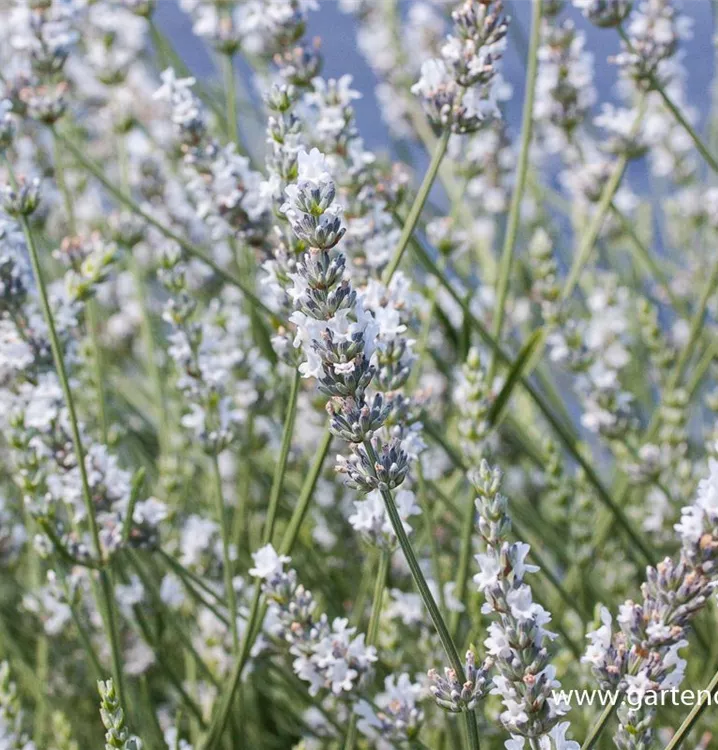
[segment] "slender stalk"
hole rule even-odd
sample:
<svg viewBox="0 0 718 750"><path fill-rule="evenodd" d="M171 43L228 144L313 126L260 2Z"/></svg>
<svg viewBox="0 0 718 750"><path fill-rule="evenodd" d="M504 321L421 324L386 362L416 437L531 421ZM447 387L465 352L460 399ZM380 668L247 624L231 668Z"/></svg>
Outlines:
<svg viewBox="0 0 718 750"><path fill-rule="evenodd" d="M234 653L238 653L239 641L237 626L237 613L236 594L234 590L230 549L230 530L226 512L218 455L214 454L211 461L214 486L215 509L221 532L223 563L223 573Z"/></svg>
<svg viewBox="0 0 718 750"><path fill-rule="evenodd" d="M263 545L270 543L273 535L279 503L283 488L285 475L296 415L296 407L300 381L301 377L299 371L295 369L292 380L288 404L285 419L279 456L274 473L262 540Z"/></svg>
<svg viewBox="0 0 718 750"><path fill-rule="evenodd" d="M400 264L413 232L417 224L438 172L441 163L446 152L451 132L451 128L446 128L437 143L430 163L405 222L396 248L389 264L383 273L382 280L384 284L388 285Z"/></svg>
<svg viewBox="0 0 718 750"><path fill-rule="evenodd" d="M534 0L532 7L531 33L528 54L521 132L521 142L514 189L509 211L501 258L499 264L496 288L497 298L492 332L495 338L500 341L505 314L505 308L520 218L521 208L526 182L529 160L529 154L533 130L533 114L538 63L538 51L540 43L543 0ZM490 384L493 380L497 366L496 356L492 356L488 378Z"/></svg>
<svg viewBox="0 0 718 750"><path fill-rule="evenodd" d="M438 545L434 530L434 518L433 509L429 501L426 484L421 462L417 462L417 473L418 495L427 534L433 575L437 585L440 606L445 610L445 601Z"/></svg>
<svg viewBox="0 0 718 750"><path fill-rule="evenodd" d="M103 444L108 445L108 421L106 401L104 365L100 341L99 331L100 327L98 306L95 299L89 299L86 305L86 312L87 326L93 346L94 374L96 383L99 418L100 434Z"/></svg>
<svg viewBox="0 0 718 750"><path fill-rule="evenodd" d="M698 305L691 322L687 343L681 352L667 387L672 389L678 386L682 378L687 365L693 355L701 333L708 304L716 289L718 282L718 259L712 266L700 296Z"/></svg>
<svg viewBox="0 0 718 750"><path fill-rule="evenodd" d="M102 561L103 557L93 500L89 485L85 460L85 453L81 438L74 400L69 384L69 380L42 271L34 236L26 216L20 216L19 220L26 242L36 283L42 311L48 331L54 364L67 408L72 441L81 481L82 492L94 554L98 561ZM113 675L120 700L123 693L123 684L121 664L121 655L113 608L111 588L107 571L103 569L99 572L101 596L98 603L104 622L111 648ZM5 161L13 183L17 183L10 163Z"/></svg>
<svg viewBox="0 0 718 750"><path fill-rule="evenodd" d="M126 206L168 238L180 245L187 253L201 260L209 266L225 281L237 287L251 304L274 320L275 315L249 288L245 282L228 270L223 268L201 248L167 226L146 211L130 196L113 184L105 174L101 166L85 155L84 151L69 138L58 133L57 137L85 169L96 178L115 199Z"/></svg>
<svg viewBox="0 0 718 750"><path fill-rule="evenodd" d="M222 695L206 736L200 746L201 750L213 750L219 745L230 715L233 696L238 688L245 665L265 617L267 609L266 604L261 604L261 587L256 585L239 652L232 669L228 682L220 693ZM285 555L291 552L315 489L331 442L331 433L327 431L324 441L320 446L301 491L296 507L279 548L279 553Z"/></svg>
<svg viewBox="0 0 718 750"><path fill-rule="evenodd" d="M581 750L591 750L599 739L601 733L618 708L620 701L620 694L616 699L615 703L607 705L602 712L596 722L591 728L588 735L581 747Z"/></svg>
<svg viewBox="0 0 718 750"><path fill-rule="evenodd" d="M469 493L467 505L465 510L461 532L461 541L456 582L455 595L459 601L464 601L471 557L473 535L476 515L473 494ZM453 639L457 638L461 616L461 612L455 611L450 614L450 632Z"/></svg>
<svg viewBox="0 0 718 750"><path fill-rule="evenodd" d="M381 494L393 529L413 578L441 642L447 657L460 682L464 682L465 678L463 666L448 628L430 590L407 535L390 490L381 490ZM473 750L479 750L479 741L473 712L464 712L465 716L469 746ZM373 445L369 440L365 440L363 444L372 465L376 464L378 460Z"/></svg>
<svg viewBox="0 0 718 750"><path fill-rule="evenodd" d="M372 608L366 638L366 642L369 647L375 645L379 630L379 625L391 555L391 551L387 549L382 549L378 563L372 601ZM344 750L354 750L357 736L357 728L358 714L352 712L344 746Z"/></svg>
<svg viewBox="0 0 718 750"><path fill-rule="evenodd" d="M236 77L234 63L234 55L224 53L222 63L224 80L227 133L228 140L236 144L238 139L237 105L236 96Z"/></svg>
<svg viewBox="0 0 718 750"><path fill-rule="evenodd" d="M298 500L279 547L280 554L288 555L292 550L307 511L332 441L332 434L327 430L324 436L322 443L318 446L316 456L300 493Z"/></svg>
<svg viewBox="0 0 718 750"><path fill-rule="evenodd" d="M718 689L718 670L714 675L710 682L702 692L701 698L686 717L664 750L678 750L681 746L707 707L711 705L716 697L716 692Z"/></svg>
<svg viewBox="0 0 718 750"><path fill-rule="evenodd" d="M582 237L577 251L575 255L563 288L561 297L564 301L570 297L577 284L589 256L593 249L605 219L609 211L625 171L628 161L627 156L623 155L617 159L612 172L602 191L598 204L585 233Z"/></svg>

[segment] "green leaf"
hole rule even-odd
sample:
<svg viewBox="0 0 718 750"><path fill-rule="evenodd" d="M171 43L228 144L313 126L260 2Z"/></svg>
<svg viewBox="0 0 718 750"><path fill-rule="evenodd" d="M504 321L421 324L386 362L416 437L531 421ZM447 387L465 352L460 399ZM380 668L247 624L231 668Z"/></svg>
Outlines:
<svg viewBox="0 0 718 750"><path fill-rule="evenodd" d="M490 424L496 426L500 423L505 409L515 388L521 381L524 372L532 369L534 355L542 351L546 330L542 327L535 330L524 344L514 362L503 387L492 405L488 417Z"/></svg>

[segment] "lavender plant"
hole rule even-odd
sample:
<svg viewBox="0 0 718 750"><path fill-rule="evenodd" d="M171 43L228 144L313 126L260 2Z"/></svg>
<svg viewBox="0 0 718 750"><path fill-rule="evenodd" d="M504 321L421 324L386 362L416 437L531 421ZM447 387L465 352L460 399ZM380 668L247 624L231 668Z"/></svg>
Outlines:
<svg viewBox="0 0 718 750"><path fill-rule="evenodd" d="M378 750L567 750L712 748L718 728L712 705L718 681L713 644L718 533L718 290L715 107L706 94L714 35L707 0L414 1L215 0L8 0L0 9L0 746L9 750L73 750L88 747L219 750L232 747Z"/></svg>

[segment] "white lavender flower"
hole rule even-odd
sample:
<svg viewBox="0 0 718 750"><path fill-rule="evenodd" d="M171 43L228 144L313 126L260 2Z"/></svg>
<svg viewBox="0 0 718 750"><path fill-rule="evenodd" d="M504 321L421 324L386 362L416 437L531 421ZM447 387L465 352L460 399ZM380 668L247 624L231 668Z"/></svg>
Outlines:
<svg viewBox="0 0 718 750"><path fill-rule="evenodd" d="M613 621L607 609L601 611L602 627L586 635L591 643L584 657L602 687L619 690L642 699L647 694L668 690L681 684L686 663L677 653L689 643L686 638L693 618L705 605L718 580L716 576L716 551L718 547L718 463L711 460L708 477L700 482L695 503L683 508L681 522L675 526L682 539L682 547L678 561L666 558L654 567L647 567L641 602L627 601L620 607L617 632L612 630ZM616 742L623 748L635 748L650 740L655 709L646 701L639 710L625 710L619 714L620 722Z"/></svg>
<svg viewBox="0 0 718 750"><path fill-rule="evenodd" d="M467 0L452 13L455 34L447 36L440 58L427 59L422 65L420 78L412 88L412 93L420 96L430 119L438 126L451 128L454 132L463 133L474 131L487 121L499 116L497 101L497 89L499 84L498 63L503 53L508 22L503 15L503 6L501 0L485 3Z"/></svg>
<svg viewBox="0 0 718 750"><path fill-rule="evenodd" d="M357 724L359 731L375 743L379 750L392 747L394 743L410 741L417 735L424 715L419 703L422 691L421 684L411 681L411 677L406 672L398 675L391 674L385 678L383 691L376 695L373 706L365 700L360 700L355 708L355 712L361 717Z"/></svg>
<svg viewBox="0 0 718 750"><path fill-rule="evenodd" d="M474 580L486 599L481 611L494 616L485 645L498 673L493 679L492 693L500 695L505 708L500 718L503 724L513 735L537 739L549 735L569 708L556 702L553 691L559 687L555 668L549 661L548 643L556 636L544 627L551 619L551 614L534 601L531 587L523 581L526 574L537 571L539 567L526 563L530 547L522 542L509 543L507 538L511 525L507 512L507 498L500 493L501 473L484 462L473 477L478 494L476 506L479 515L478 530L486 545L486 552L476 556L480 569Z"/></svg>
<svg viewBox="0 0 718 750"><path fill-rule="evenodd" d="M269 544L252 555L256 566L249 572L262 580L262 590L269 600L274 619L273 634L289 645L289 652L294 657L293 668L299 678L309 683L309 695L316 695L325 688L336 695L352 695L377 659L376 648L365 645L363 633L357 635L356 628L349 627L346 619L336 618L330 622L326 614L318 614L316 603L311 593L298 583L296 572L292 569L285 571L284 566L290 559L277 553Z"/></svg>

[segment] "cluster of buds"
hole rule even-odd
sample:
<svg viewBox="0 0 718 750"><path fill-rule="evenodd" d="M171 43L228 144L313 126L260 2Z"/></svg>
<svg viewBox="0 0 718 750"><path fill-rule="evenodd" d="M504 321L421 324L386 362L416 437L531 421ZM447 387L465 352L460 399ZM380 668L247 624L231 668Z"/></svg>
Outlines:
<svg viewBox="0 0 718 750"><path fill-rule="evenodd" d="M503 14L503 3L499 0L467 0L452 13L454 24L454 34L448 36L441 50L441 57L428 60L422 66L420 79L412 88L412 92L420 96L430 119L437 126L443 128L450 127L455 134L472 132L499 115L496 100L496 87L498 79L498 65L504 52L508 20Z"/></svg>
<svg viewBox="0 0 718 750"><path fill-rule="evenodd" d="M485 453L485 444L491 431L491 425L488 418L494 397L478 349L472 347L462 368L462 376L461 381L456 391L455 399L460 408L461 416L457 426L462 439L462 447L472 466L477 466Z"/></svg>
<svg viewBox="0 0 718 750"><path fill-rule="evenodd" d="M0 100L0 155L4 153L12 144L15 136L15 124L12 115L12 104L7 98Z"/></svg>
<svg viewBox="0 0 718 750"><path fill-rule="evenodd" d="M308 154L303 151L298 154L297 182L286 186L285 193L287 199L281 209L288 220L295 235L308 247L320 251L330 250L338 243L346 231L342 224L342 207L335 202L336 186L327 169L324 157L316 148ZM310 258L304 263L316 266L301 273L317 275L317 282L329 288L336 285L341 277L343 262L335 259L320 257L316 259Z"/></svg>
<svg viewBox="0 0 718 750"><path fill-rule="evenodd" d="M240 416L233 399L227 389L227 382L233 366L237 366L246 354L241 348L223 352L223 344L210 320L195 320L196 301L189 288L187 278L187 268L177 247L171 245L164 254L160 277L170 294L162 317L174 328L170 340L169 354L176 363L179 374L178 386L186 398L189 410L182 419L182 424L193 432L208 455L219 455L235 438L235 428Z"/></svg>
<svg viewBox="0 0 718 750"><path fill-rule="evenodd" d="M100 713L103 724L106 730L105 738L106 750L142 750L143 744L140 739L131 734L126 724L124 711L121 706L112 678L104 682L98 680L98 691L100 695Z"/></svg>
<svg viewBox="0 0 718 750"><path fill-rule="evenodd" d="M360 700L355 711L361 718L358 723L358 729L366 736L375 741L385 740L393 744L409 742L417 736L425 714L418 704L421 696L422 686L412 682L407 673L401 673L397 678L393 673L384 679L385 690L377 695L372 706L366 701Z"/></svg>
<svg viewBox="0 0 718 750"><path fill-rule="evenodd" d="M665 340L658 317L658 310L646 298L639 298L637 305L637 316L643 341L648 351L660 384L664 384L676 355L675 349Z"/></svg>
<svg viewBox="0 0 718 750"><path fill-rule="evenodd" d="M431 693L439 706L448 711L454 713L465 711L473 711L479 701L487 695L492 686L492 682L489 674L493 664L492 659L488 658L479 666L476 665L476 656L472 650L467 650L464 666L465 681L461 684L456 673L452 668L445 668L443 677L434 668L428 672Z"/></svg>
<svg viewBox="0 0 718 750"><path fill-rule="evenodd" d="M13 217L26 217L35 212L39 205L40 201L40 192L41 182L39 178L35 177L28 181L22 180L17 184L12 186L7 184L2 187L2 205L6 213Z"/></svg>
<svg viewBox="0 0 718 750"><path fill-rule="evenodd" d="M195 78L177 79L174 69L168 68L161 74L162 84L154 95L155 99L169 102L172 110L171 118L188 179L187 186L193 198L199 217L208 222L217 238L230 234L254 244L261 241L266 232L267 204L260 191L261 175L250 167L249 159L237 153L234 142L223 145L211 134L205 107L192 90Z"/></svg>
<svg viewBox="0 0 718 750"><path fill-rule="evenodd" d="M556 327L561 321L561 313L560 300L561 290L558 281L558 269L553 250L553 244L549 235L543 228L538 228L532 236L529 245L529 257L531 264L533 280L532 287L532 295L540 306L542 315L546 324L552 328Z"/></svg>
<svg viewBox="0 0 718 750"><path fill-rule="evenodd" d="M542 42L539 52L539 65L536 83L536 101L533 114L540 134L549 152L557 152L575 144L576 131L585 121L597 99L597 93L593 83L593 58L586 48L585 34L577 29L571 20L559 21L546 17L542 31Z"/></svg>

